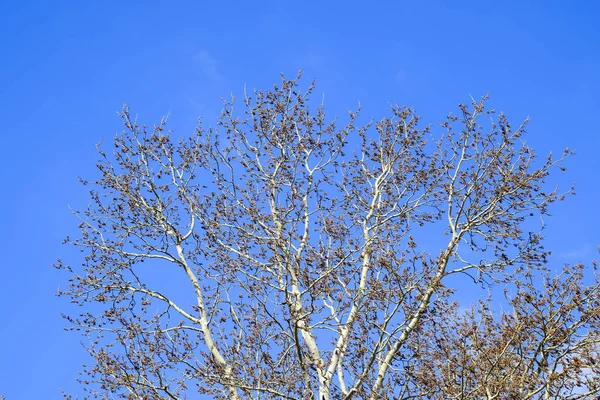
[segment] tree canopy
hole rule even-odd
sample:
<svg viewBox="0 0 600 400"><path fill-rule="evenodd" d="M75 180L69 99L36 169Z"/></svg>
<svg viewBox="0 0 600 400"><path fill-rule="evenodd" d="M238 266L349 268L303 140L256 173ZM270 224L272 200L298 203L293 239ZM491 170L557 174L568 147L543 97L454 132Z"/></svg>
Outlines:
<svg viewBox="0 0 600 400"><path fill-rule="evenodd" d="M82 250L82 264L57 263L57 267L70 272L70 287L60 293L83 307L80 315L67 316L73 328L85 334L93 363L86 367L80 380L91 397L184 399L204 394L216 399L588 399L600 392L600 367L597 363L600 337L600 283L594 264L557 267L548 264L549 251L544 248L542 222L552 205L573 191L555 189L547 179L572 152L568 149L559 157L538 158L524 140L526 123L513 127L505 116L486 107L487 96L460 107L436 128L422 123L413 108L393 105L388 116L360 125L360 110L349 111L346 122L326 118L324 107L312 101L313 84L303 90L298 77L225 103L216 128L199 127L189 138L174 140L165 120L150 128L139 123L126 106L121 114L125 130L116 136L112 150L99 147L98 179L81 181L90 188L90 207L77 212L81 235L68 241ZM461 300L462 294L483 288L490 292L472 307Z"/></svg>

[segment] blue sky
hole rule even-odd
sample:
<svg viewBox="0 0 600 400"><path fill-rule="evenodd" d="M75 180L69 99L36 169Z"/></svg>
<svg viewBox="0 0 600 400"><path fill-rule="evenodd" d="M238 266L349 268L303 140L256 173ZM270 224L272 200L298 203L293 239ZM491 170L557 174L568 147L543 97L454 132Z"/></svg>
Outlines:
<svg viewBox="0 0 600 400"><path fill-rule="evenodd" d="M64 284L67 277L49 266L59 255L76 264L78 255L59 244L66 234L76 234L77 222L67 207L83 208L87 201L86 189L78 184L76 176L94 177L95 145L102 138L110 141L121 124L115 113L125 101L150 125L169 112L171 127L181 136L192 131L199 115L210 123L221 110L220 98L243 93L243 86L265 88L278 81L280 71L290 76L303 67L307 78L317 78L317 95L325 94L327 111L340 115L360 101L365 115L382 116L391 101L414 106L428 123L440 120L458 104L491 91L493 107L504 110L514 123L531 115L528 142L541 154L573 147L578 155L567 162L568 171L555 177L564 188L577 181L577 195L554 209L554 217L548 221L548 244L556 264L591 260L600 241L599 185L600 113L600 3L593 1L412 1L390 1L218 2L116 1L91 2L22 0L4 4L0 17L2 141L0 179L2 183L0 245L3 266L0 275L0 393L11 399L61 398L59 388L79 394L74 378L86 358L78 335L66 332L59 312L70 309L67 300L54 297L59 284Z"/></svg>

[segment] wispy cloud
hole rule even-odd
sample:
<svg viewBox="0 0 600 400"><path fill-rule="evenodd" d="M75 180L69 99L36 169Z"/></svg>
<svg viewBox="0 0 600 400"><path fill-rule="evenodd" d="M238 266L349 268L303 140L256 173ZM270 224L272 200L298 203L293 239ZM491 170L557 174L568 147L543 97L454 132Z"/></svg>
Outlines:
<svg viewBox="0 0 600 400"><path fill-rule="evenodd" d="M592 246L588 243L584 243L578 247L568 251L560 253L559 257L572 260L574 259L578 259L577 261L581 261L580 259L590 257L592 250Z"/></svg>
<svg viewBox="0 0 600 400"><path fill-rule="evenodd" d="M198 53L194 56L194 60L199 63L202 71L205 76L213 81L217 82L221 80L222 76L218 68L218 61L207 51L203 50Z"/></svg>
<svg viewBox="0 0 600 400"><path fill-rule="evenodd" d="M308 66L311 67L320 67L323 63L324 59L323 55L321 51L316 50L312 49L314 50L309 50L306 55L306 61Z"/></svg>
<svg viewBox="0 0 600 400"><path fill-rule="evenodd" d="M396 74L395 78L397 83L399 83L401 84L405 82L407 78L407 74L406 71L402 70L399 70Z"/></svg>

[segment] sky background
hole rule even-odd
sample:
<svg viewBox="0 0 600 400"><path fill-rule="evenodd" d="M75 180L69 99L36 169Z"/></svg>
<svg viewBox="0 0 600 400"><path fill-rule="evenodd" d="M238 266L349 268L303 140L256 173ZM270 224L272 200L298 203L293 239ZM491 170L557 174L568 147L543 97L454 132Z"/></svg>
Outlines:
<svg viewBox="0 0 600 400"><path fill-rule="evenodd" d="M81 393L74 377L87 358L77 334L64 331L60 311L70 311L68 299L54 297L58 286L66 283L67 276L49 266L59 256L75 264L79 259L72 249L59 245L66 234L77 235L77 222L67 207L82 208L87 204L87 190L77 182L77 176L95 177L96 143L103 139L110 141L122 125L116 114L126 101L143 123L152 124L169 112L170 127L179 135L191 133L200 115L210 125L221 109L220 98L243 93L244 86L266 88L279 81L280 72L292 77L302 67L307 78L317 78L316 96L324 95L329 115L341 115L360 101L364 115L381 117L393 102L414 106L425 122L441 121L460 102L492 92L491 106L507 113L514 126L528 115L532 116L527 142L542 155L571 147L578 155L567 162L568 172L556 175L554 180L565 188L577 181L577 195L554 208L554 218L547 220L547 242L556 265L592 260L600 243L599 183L600 115L600 2L590 1L315 1L160 2L156 1L21 1L4 2L0 14L0 109L2 113L0 175L1 188L0 271L0 394L12 399L59 399L61 388L73 394Z"/></svg>

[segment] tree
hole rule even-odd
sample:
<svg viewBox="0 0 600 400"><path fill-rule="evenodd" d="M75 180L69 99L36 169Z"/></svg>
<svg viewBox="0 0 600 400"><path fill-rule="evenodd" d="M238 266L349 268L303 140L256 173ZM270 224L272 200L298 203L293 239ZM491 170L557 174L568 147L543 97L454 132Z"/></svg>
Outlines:
<svg viewBox="0 0 600 400"><path fill-rule="evenodd" d="M565 268L560 275L553 277L546 274L541 285L534 285L532 277L526 277L517 283L518 290L510 302L511 313L502 313L498 316L491 312L488 300L464 313L458 313L455 305L449 314L431 319L428 329L421 329L419 341L413 345L413 352L419 354L419 359L410 366L411 382L430 398L505 399L593 399L600 393L600 384L598 319L600 312L600 289L598 285L583 286L584 266L578 265L572 268Z"/></svg>
<svg viewBox="0 0 600 400"><path fill-rule="evenodd" d="M88 349L95 363L83 370L82 384L92 397L147 398L183 398L197 392L217 399L268 398L307 399L573 398L600 392L599 368L592 362L599 348L598 280L591 282L581 265L551 279L539 221L548 214L548 207L568 194L547 188L546 178L571 152L540 162L522 139L526 123L513 130L506 117L485 108L486 97L461 107L459 116L448 115L437 138L410 107L392 106L390 116L360 127L354 111L344 126L327 120L322 105L311 105L312 85L301 91L297 77L267 91L257 91L243 98L244 113L236 114L234 99L226 103L216 129L198 128L190 138L175 140L163 120L151 129L137 123L125 106L121 115L126 130L115 137L113 152L100 150L99 179L82 183L92 186L90 207L74 213L80 218L81 237L68 241L81 249L85 259L79 268L58 262L57 266L71 273L69 289L60 292L85 309L79 316L66 318L89 338ZM507 300L486 298L470 312L459 307L461 291L481 287L495 293L505 287ZM494 304L504 304L511 312L492 312Z"/></svg>

